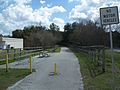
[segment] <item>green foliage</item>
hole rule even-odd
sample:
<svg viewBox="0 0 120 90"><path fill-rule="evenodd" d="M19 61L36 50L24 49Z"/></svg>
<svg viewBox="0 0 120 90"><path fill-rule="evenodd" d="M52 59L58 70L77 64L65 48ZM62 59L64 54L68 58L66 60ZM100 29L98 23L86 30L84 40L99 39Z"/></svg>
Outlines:
<svg viewBox="0 0 120 90"><path fill-rule="evenodd" d="M116 31L114 31L113 34L113 46L116 48L120 48L120 33Z"/></svg>
<svg viewBox="0 0 120 90"><path fill-rule="evenodd" d="M112 70L111 72L112 68L111 60L110 51L108 50L106 50L106 54L105 58L106 62L106 72L97 76L93 78L94 77L91 77L89 69L88 64L92 64L90 63L89 62L88 55L84 53L80 52L78 52L74 49L71 50L75 53L75 54L79 61L80 65L80 70L82 74L84 85L84 90L112 90ZM120 76L120 69L119 71L120 67L120 63L119 59L120 57L120 53L115 52L114 54L115 56L116 72L115 73L115 85L116 89L118 86L120 89L120 78L119 80Z"/></svg>
<svg viewBox="0 0 120 90"><path fill-rule="evenodd" d="M6 90L7 88L8 87L12 85L23 78L29 74L30 74L30 71L27 69L10 69L7 73L5 69L0 69L0 90Z"/></svg>
<svg viewBox="0 0 120 90"><path fill-rule="evenodd" d="M63 39L64 43L70 42L74 42L78 43L82 46L86 46L99 45L110 46L110 41L109 32L106 32L106 26L102 27L99 26L96 22L88 21L81 21L83 22L78 22L68 23L64 26L64 30ZM117 30L113 32L113 42L114 48L120 48L120 36L119 27Z"/></svg>
<svg viewBox="0 0 120 90"><path fill-rule="evenodd" d="M60 53L61 49L61 47L57 47L55 50L55 52Z"/></svg>
<svg viewBox="0 0 120 90"><path fill-rule="evenodd" d="M4 61L0 61L0 65L6 64L6 63L5 59ZM15 60L9 60L9 63L15 62Z"/></svg>
<svg viewBox="0 0 120 90"><path fill-rule="evenodd" d="M59 31L60 29L56 24L52 23L51 25L50 23L50 30L53 31Z"/></svg>
<svg viewBox="0 0 120 90"><path fill-rule="evenodd" d="M51 52L60 53L61 49L61 47L56 47L58 48L52 48L46 50L49 52Z"/></svg>
<svg viewBox="0 0 120 90"><path fill-rule="evenodd" d="M23 38L23 30L17 29L16 30L12 32L13 38Z"/></svg>
<svg viewBox="0 0 120 90"><path fill-rule="evenodd" d="M70 35L73 31L72 26L70 23L67 23L64 27L64 28L63 41L66 42L70 41L69 40Z"/></svg>
<svg viewBox="0 0 120 90"><path fill-rule="evenodd" d="M24 29L22 30L16 29L18 30L13 31L12 34L14 38L23 38L24 40L24 47L34 47L47 46L51 46L55 45L55 44L60 42L62 38L60 31L59 33L59 28L56 24L52 23L51 25L50 23L50 29L48 29L44 26L38 25L40 26L34 26L24 27Z"/></svg>
<svg viewBox="0 0 120 90"><path fill-rule="evenodd" d="M71 24L67 23L64 27L64 39L67 41L73 42L80 43L81 47L83 45L87 46L96 45L104 45L106 41L105 30L104 32L103 28L97 26L97 24L93 22L89 21L88 21L85 23L82 22L80 23L75 22Z"/></svg>

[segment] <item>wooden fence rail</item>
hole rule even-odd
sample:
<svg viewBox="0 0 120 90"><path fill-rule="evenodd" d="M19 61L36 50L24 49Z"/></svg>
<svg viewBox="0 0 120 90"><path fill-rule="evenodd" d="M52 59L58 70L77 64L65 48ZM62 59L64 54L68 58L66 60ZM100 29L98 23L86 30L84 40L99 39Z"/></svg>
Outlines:
<svg viewBox="0 0 120 90"><path fill-rule="evenodd" d="M0 50L0 61L2 61L6 60L6 55L8 55L8 60L16 60L20 59L27 58L31 55L33 56L38 55L40 56L41 53L42 55L47 53L48 51L46 50L51 49L51 51L56 51L54 50L58 47L56 46L46 46L44 47L26 47L22 49L21 48L13 49L8 49Z"/></svg>
<svg viewBox="0 0 120 90"><path fill-rule="evenodd" d="M42 54L45 53L43 54L47 53L45 52L47 49L51 49L53 51L54 48L55 50L56 46L47 46L45 47L26 47L22 49L21 48L13 49L8 49L0 50L0 61L2 61L6 60L6 55L8 55L8 59L11 60L15 60L23 58L26 58L30 56L30 55L34 55L32 56L36 55L40 55L42 52Z"/></svg>
<svg viewBox="0 0 120 90"><path fill-rule="evenodd" d="M71 47L78 51L78 52L82 52L86 54L87 54L88 58L87 56L87 61L85 61L87 65L91 75L93 77L105 72L105 47L103 46L80 46L80 44L73 43L69 45L71 46L69 47Z"/></svg>

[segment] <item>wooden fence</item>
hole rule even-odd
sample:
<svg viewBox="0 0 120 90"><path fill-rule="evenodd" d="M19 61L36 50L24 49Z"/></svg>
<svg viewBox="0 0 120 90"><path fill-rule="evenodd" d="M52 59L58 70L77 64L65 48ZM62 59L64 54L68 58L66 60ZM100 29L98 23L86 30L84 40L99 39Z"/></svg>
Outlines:
<svg viewBox="0 0 120 90"><path fill-rule="evenodd" d="M20 59L28 58L30 55L35 56L35 55L40 55L41 54L43 55L43 52L44 54L48 52L46 51L47 49L51 49L51 50L55 49L54 47L51 47L49 46L49 47L44 47L44 48L43 47L27 47L23 49L17 48L17 49L5 49L0 51L0 61L3 61L6 60L6 55L8 55L8 58L9 60L19 60ZM44 53L44 52L46 52Z"/></svg>
<svg viewBox="0 0 120 90"><path fill-rule="evenodd" d="M8 55L8 59L11 60L17 60L22 58L26 58L30 56L30 55L34 55L39 54L37 53L43 50L41 49L33 50L29 50L15 49L5 49L7 50L2 50L2 52L0 52L0 61L4 61L6 58L5 59L6 55Z"/></svg>
<svg viewBox="0 0 120 90"><path fill-rule="evenodd" d="M86 54L87 54L87 61L85 61L89 70L92 77L94 77L100 74L105 72L105 47L103 46L80 46L79 44L75 44L73 43L69 46L71 47L78 51L78 52L82 52Z"/></svg>

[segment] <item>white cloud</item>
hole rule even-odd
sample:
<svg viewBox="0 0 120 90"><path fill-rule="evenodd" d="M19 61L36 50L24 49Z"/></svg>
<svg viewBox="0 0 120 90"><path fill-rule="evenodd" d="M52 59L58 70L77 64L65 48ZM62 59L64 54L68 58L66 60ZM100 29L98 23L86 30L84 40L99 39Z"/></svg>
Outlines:
<svg viewBox="0 0 120 90"><path fill-rule="evenodd" d="M0 29L0 34L4 33L2 32L4 31Z"/></svg>
<svg viewBox="0 0 120 90"><path fill-rule="evenodd" d="M44 24L47 23L45 24L50 24L49 18L50 20L52 15L52 14L60 12L65 12L66 10L61 6L55 6L50 8L46 7L41 7L41 8L34 11L33 14L35 18L33 19L38 22L40 21ZM44 20L43 21L43 19L44 19Z"/></svg>
<svg viewBox="0 0 120 90"><path fill-rule="evenodd" d="M31 3L31 0L14 0L14 3L12 3L8 5L7 4L5 8L1 10L0 15L0 27L1 27L0 31L3 35L4 34L11 32L13 30L17 29L21 29L25 26L32 25L30 24L35 24L40 22L44 25L47 25L51 23L50 18L51 20L51 16L55 13L61 12L65 12L66 10L61 6L54 6L50 8L46 7L41 7L38 9L33 10L31 6L28 4ZM6 1L5 3L10 3L8 2L7 1L7 0ZM1 1L0 3L2 3Z"/></svg>
<svg viewBox="0 0 120 90"><path fill-rule="evenodd" d="M64 31L63 28L65 24L65 21L61 18L56 18L56 16L53 20L53 24L54 23L59 26L61 31Z"/></svg>
<svg viewBox="0 0 120 90"><path fill-rule="evenodd" d="M76 5L71 11L69 14L69 18L73 20L76 19L80 18L78 19L82 18L80 19L86 19L93 20L94 21L99 19L99 8L111 6L118 6L120 9L120 1L119 0L113 1L115 0L81 0L80 3L81 4ZM120 13L120 10L119 11Z"/></svg>
<svg viewBox="0 0 120 90"><path fill-rule="evenodd" d="M69 18L72 19L76 19L81 18L86 19L87 17L88 16L84 13L80 11L80 6L78 5L79 6L75 6L75 8L73 8L69 14Z"/></svg>
<svg viewBox="0 0 120 90"><path fill-rule="evenodd" d="M31 19L31 15L33 10L32 9L31 7L23 5L12 5L7 8L8 9L3 10L3 14L5 18L6 16L6 19L10 19L18 22L21 21L23 21Z"/></svg>
<svg viewBox="0 0 120 90"><path fill-rule="evenodd" d="M46 7L51 7L52 5L52 3L50 3L46 5L48 6Z"/></svg>
<svg viewBox="0 0 120 90"><path fill-rule="evenodd" d="M80 0L68 0L69 4L71 2L78 1Z"/></svg>
<svg viewBox="0 0 120 90"><path fill-rule="evenodd" d="M40 3L43 4L46 2L44 0L40 0Z"/></svg>
<svg viewBox="0 0 120 90"><path fill-rule="evenodd" d="M59 24L64 24L65 23L63 19L59 18L56 18L56 16L53 20L54 23Z"/></svg>
<svg viewBox="0 0 120 90"><path fill-rule="evenodd" d="M0 12L0 22L3 22L4 20L4 18L2 14Z"/></svg>
<svg viewBox="0 0 120 90"><path fill-rule="evenodd" d="M55 6L51 8L51 11L54 12L65 12L66 10L62 7L64 6Z"/></svg>
<svg viewBox="0 0 120 90"><path fill-rule="evenodd" d="M32 0L13 0L18 4L26 4L31 3Z"/></svg>

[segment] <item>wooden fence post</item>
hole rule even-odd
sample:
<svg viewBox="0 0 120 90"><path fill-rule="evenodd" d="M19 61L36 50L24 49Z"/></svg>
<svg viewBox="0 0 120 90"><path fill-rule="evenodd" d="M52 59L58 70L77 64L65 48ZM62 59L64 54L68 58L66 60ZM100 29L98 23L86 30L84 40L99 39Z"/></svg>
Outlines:
<svg viewBox="0 0 120 90"><path fill-rule="evenodd" d="M20 60L21 58L21 47L20 50L19 54L20 52Z"/></svg>
<svg viewBox="0 0 120 90"><path fill-rule="evenodd" d="M14 48L14 61L16 58L16 50Z"/></svg>
<svg viewBox="0 0 120 90"><path fill-rule="evenodd" d="M105 72L105 49L103 47L102 54L102 71Z"/></svg>

